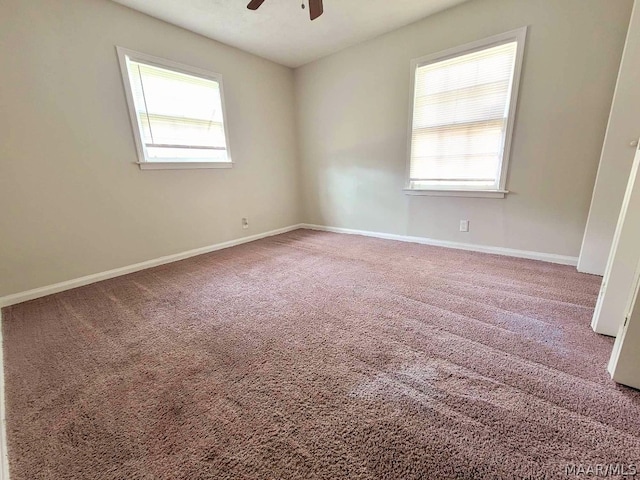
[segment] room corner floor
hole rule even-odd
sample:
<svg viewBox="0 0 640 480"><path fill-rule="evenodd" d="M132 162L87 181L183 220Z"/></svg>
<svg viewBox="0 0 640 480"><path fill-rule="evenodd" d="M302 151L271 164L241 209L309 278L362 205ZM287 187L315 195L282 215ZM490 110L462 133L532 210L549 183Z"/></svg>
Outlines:
<svg viewBox="0 0 640 480"><path fill-rule="evenodd" d="M362 237L301 230L90 285L4 309L3 322L7 424L11 479L341 479L566 478L567 464L640 464L640 392L613 384L605 371L613 340L593 334L589 325L601 278L577 273L574 267Z"/></svg>

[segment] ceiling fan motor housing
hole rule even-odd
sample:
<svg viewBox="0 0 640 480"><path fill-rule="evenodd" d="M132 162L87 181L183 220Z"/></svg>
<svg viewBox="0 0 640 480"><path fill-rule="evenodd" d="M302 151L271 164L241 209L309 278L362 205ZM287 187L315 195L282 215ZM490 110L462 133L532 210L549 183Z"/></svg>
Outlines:
<svg viewBox="0 0 640 480"><path fill-rule="evenodd" d="M310 15L310 19L314 20L323 14L323 0L308 0L309 4ZM253 10L257 10L262 4L266 0L251 0L247 7L248 9ZM306 6L303 0L301 7L304 10Z"/></svg>

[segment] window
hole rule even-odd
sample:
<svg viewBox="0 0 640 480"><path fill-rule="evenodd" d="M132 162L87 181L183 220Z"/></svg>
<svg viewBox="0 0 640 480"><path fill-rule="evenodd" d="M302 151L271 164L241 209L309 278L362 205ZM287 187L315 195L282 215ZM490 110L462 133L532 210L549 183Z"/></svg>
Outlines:
<svg viewBox="0 0 640 480"><path fill-rule="evenodd" d="M412 61L413 98L411 120L408 177L406 192L413 194L471 196L504 197L509 154L526 33L526 26L518 30Z"/></svg>
<svg viewBox="0 0 640 480"><path fill-rule="evenodd" d="M231 166L225 122L222 80L219 75L136 52L117 47L138 155L138 162L143 169L174 168L215 168Z"/></svg>

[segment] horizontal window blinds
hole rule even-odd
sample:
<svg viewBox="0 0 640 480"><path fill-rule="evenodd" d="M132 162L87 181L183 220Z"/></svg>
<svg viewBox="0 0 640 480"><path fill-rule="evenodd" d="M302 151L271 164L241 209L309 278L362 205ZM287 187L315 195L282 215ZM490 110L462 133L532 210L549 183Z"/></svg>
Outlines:
<svg viewBox="0 0 640 480"><path fill-rule="evenodd" d="M443 186L477 188L497 188L508 118L509 107L517 48L517 42L511 42L442 61L418 67L415 74L414 106L410 166L410 181L413 187Z"/></svg>
<svg viewBox="0 0 640 480"><path fill-rule="evenodd" d="M129 72L136 111L148 160L221 161L227 160L225 135L219 82L174 71L135 61L129 60Z"/></svg>

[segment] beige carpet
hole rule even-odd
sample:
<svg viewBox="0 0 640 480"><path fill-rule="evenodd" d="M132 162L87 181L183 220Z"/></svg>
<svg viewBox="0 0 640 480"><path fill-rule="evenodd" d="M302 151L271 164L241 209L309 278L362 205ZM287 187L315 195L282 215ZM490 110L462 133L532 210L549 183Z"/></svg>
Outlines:
<svg viewBox="0 0 640 480"><path fill-rule="evenodd" d="M388 479L566 478L570 465L640 464L640 393L611 383L605 370L613 340L593 334L589 325L601 278L576 273L573 267L368 238L301 230L54 295L5 309L3 319L8 442L12 480L67 479Z"/></svg>

